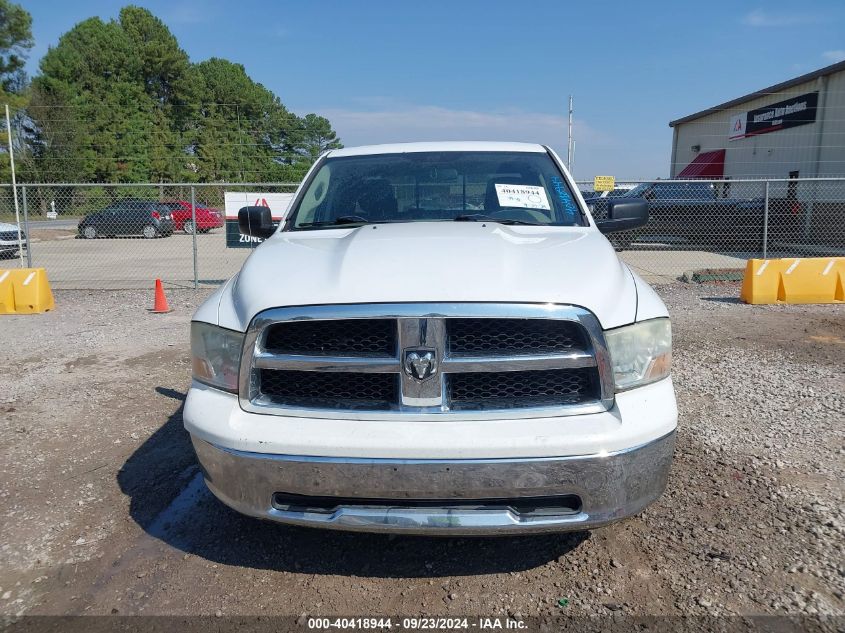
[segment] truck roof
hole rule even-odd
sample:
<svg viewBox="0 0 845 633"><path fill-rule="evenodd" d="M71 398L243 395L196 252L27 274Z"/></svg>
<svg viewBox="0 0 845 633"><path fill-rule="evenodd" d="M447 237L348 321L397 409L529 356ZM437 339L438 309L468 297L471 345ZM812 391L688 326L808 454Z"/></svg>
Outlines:
<svg viewBox="0 0 845 633"><path fill-rule="evenodd" d="M534 143L504 142L474 141L447 141L445 142L425 142L386 144L354 147L332 150L327 155L331 157L338 157L383 154L425 152L466 151L511 152L522 152L545 153L546 149L542 145Z"/></svg>

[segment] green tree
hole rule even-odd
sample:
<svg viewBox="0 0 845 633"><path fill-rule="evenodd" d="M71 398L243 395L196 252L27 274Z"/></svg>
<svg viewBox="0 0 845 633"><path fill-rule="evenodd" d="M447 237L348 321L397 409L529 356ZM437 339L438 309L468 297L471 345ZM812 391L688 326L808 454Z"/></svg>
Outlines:
<svg viewBox="0 0 845 633"><path fill-rule="evenodd" d="M218 58L212 58L195 66L202 80L203 101L196 142L192 149L199 160L200 179L206 181L252 181L268 179L273 170L276 146L285 135L290 115L274 94L248 76L243 66Z"/></svg>
<svg viewBox="0 0 845 633"><path fill-rule="evenodd" d="M190 179L194 173L187 169L185 150L195 138L201 88L201 79L192 65L186 52L179 47L177 40L162 21L146 9L130 5L120 10L119 23L132 42L133 48L141 63L141 80L146 94L158 107L152 114L152 134L150 139L151 179L160 182Z"/></svg>
<svg viewBox="0 0 845 633"><path fill-rule="evenodd" d="M34 91L27 107L30 116L24 119L22 128L27 144L27 150L18 163L26 180L34 182L71 182L79 180L85 158L79 151L80 144L79 140L80 128L76 120L73 110L64 107L69 100L66 96Z"/></svg>
<svg viewBox="0 0 845 633"><path fill-rule="evenodd" d="M331 149L338 149L343 147L327 118L314 114L307 114L301 121L301 133L299 151L311 164L324 152Z"/></svg>
<svg viewBox="0 0 845 633"><path fill-rule="evenodd" d="M132 48L140 63L140 79L147 94L161 105L190 104L197 95L188 55L180 48L176 39L163 22L146 9L130 5L120 10L119 21L120 26L131 42Z"/></svg>
<svg viewBox="0 0 845 633"><path fill-rule="evenodd" d="M152 110L149 97L145 95L141 82L141 60L134 54L132 41L117 23L91 18L82 22L61 37L57 46L49 50L40 63L41 74L33 80L33 95L38 101L52 104L51 108L40 109L32 108L31 115L38 129L47 130L46 122L59 117L67 117L79 130L73 137L76 146L62 150L74 152L80 159L80 172L76 179L99 181L124 181L133 174L142 174L143 168L137 163L143 159L144 143L138 144L144 133L134 128L144 124L142 112ZM46 162L46 172L55 171L56 156L49 152L41 158ZM54 147L56 140L48 137L43 140L48 148Z"/></svg>
<svg viewBox="0 0 845 633"><path fill-rule="evenodd" d="M23 69L29 51L34 44L31 29L31 15L19 5L12 3L7 0L0 0L0 103L9 105L12 110L13 123L17 128L25 118L25 113L20 109L26 102L27 77ZM9 182L11 175L10 161L4 123L0 150L0 181ZM14 140L16 160L22 156L24 147Z"/></svg>
<svg viewBox="0 0 845 633"><path fill-rule="evenodd" d="M280 161L286 168L283 179L292 181L301 179L307 170L322 153L330 149L337 149L343 147L329 121L324 117L311 113L302 118L292 115L287 125L288 132L283 141L280 148L281 157Z"/></svg>
<svg viewBox="0 0 845 633"><path fill-rule="evenodd" d="M19 94L25 81L23 70L29 50L34 44L31 29L32 20L30 14L19 5L12 3L7 0L0 0L0 88L5 94Z"/></svg>
<svg viewBox="0 0 845 633"><path fill-rule="evenodd" d="M41 61L41 74L33 81L33 95L38 102L52 107L32 108L32 118L39 132L43 153L34 157L48 166L37 170L43 175L56 170L57 164L69 152L79 157L77 179L109 182L168 181L179 180L185 172L183 135L191 116L183 116L183 104L191 100L192 71L187 57L160 21L145 10L127 6L121 13L121 21L105 23L97 17L85 20L66 33ZM77 130L77 134L52 136L57 130L49 123L60 109ZM168 55L161 53L165 49L171 49ZM65 145L74 142L72 149Z"/></svg>
<svg viewBox="0 0 845 633"><path fill-rule="evenodd" d="M65 33L40 61L40 72L31 83L31 103L25 128L30 151L26 165L30 177L43 181L67 181L136 182L293 180L300 178L322 150L340 145L327 119L311 114L302 119L287 110L275 94L249 77L243 66L216 57L194 65L163 22L146 9L130 5L121 10L118 19L106 22L96 17L84 20Z"/></svg>

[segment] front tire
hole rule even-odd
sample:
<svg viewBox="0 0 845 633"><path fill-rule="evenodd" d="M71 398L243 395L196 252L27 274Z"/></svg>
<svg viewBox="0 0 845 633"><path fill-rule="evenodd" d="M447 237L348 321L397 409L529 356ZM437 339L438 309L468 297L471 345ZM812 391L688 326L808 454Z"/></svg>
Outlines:
<svg viewBox="0 0 845 633"><path fill-rule="evenodd" d="M189 235L194 233L195 229L193 221L189 220L188 220L184 222L183 229L184 233Z"/></svg>
<svg viewBox="0 0 845 633"><path fill-rule="evenodd" d="M153 225L146 225L143 229L142 234L145 239L152 239L156 237L158 233L156 229Z"/></svg>
<svg viewBox="0 0 845 633"><path fill-rule="evenodd" d="M86 226L83 231L83 234L86 239L95 239L98 235L97 229L93 226Z"/></svg>

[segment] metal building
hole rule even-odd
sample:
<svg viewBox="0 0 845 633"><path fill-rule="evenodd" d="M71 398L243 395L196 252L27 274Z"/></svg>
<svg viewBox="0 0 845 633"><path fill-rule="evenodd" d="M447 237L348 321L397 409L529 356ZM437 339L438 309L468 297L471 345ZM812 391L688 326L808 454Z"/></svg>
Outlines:
<svg viewBox="0 0 845 633"><path fill-rule="evenodd" d="M843 61L670 122L673 132L673 139L670 172L672 178L813 178L845 175L845 61Z"/></svg>

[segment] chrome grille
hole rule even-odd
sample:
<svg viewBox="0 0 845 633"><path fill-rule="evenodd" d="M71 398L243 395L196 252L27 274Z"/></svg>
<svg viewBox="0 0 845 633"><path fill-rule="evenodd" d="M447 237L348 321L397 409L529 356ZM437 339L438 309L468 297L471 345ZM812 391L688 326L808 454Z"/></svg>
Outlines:
<svg viewBox="0 0 845 633"><path fill-rule="evenodd" d="M510 408L515 401L521 406L575 405L586 401L599 399L599 391L594 368L577 368L571 369L512 372L467 373L450 375L447 379L449 397L453 410L499 408Z"/></svg>
<svg viewBox="0 0 845 633"><path fill-rule="evenodd" d="M256 316L246 334L240 381L240 403L245 410L263 413L335 418L346 417L429 419L433 415L459 419L486 419L575 414L607 410L613 403L612 373L602 331L594 315L581 308L546 304L449 304L378 304L310 306L270 309Z"/></svg>
<svg viewBox="0 0 845 633"><path fill-rule="evenodd" d="M271 370L259 369L260 391L275 402L283 405L313 408L332 408L340 406L344 408L361 409L388 410L397 399L397 380L395 375L339 372L331 373L285 370Z"/></svg>
<svg viewBox="0 0 845 633"><path fill-rule="evenodd" d="M583 328L579 324L567 321L549 320L458 318L447 321L448 349L453 354L528 354L566 352L574 348L585 350L588 346Z"/></svg>
<svg viewBox="0 0 845 633"><path fill-rule="evenodd" d="M396 327L395 320L383 319L345 319L328 321L298 321L276 324L269 327L266 337L265 347L268 352L290 354L344 355L355 356L392 357L396 352Z"/></svg>

